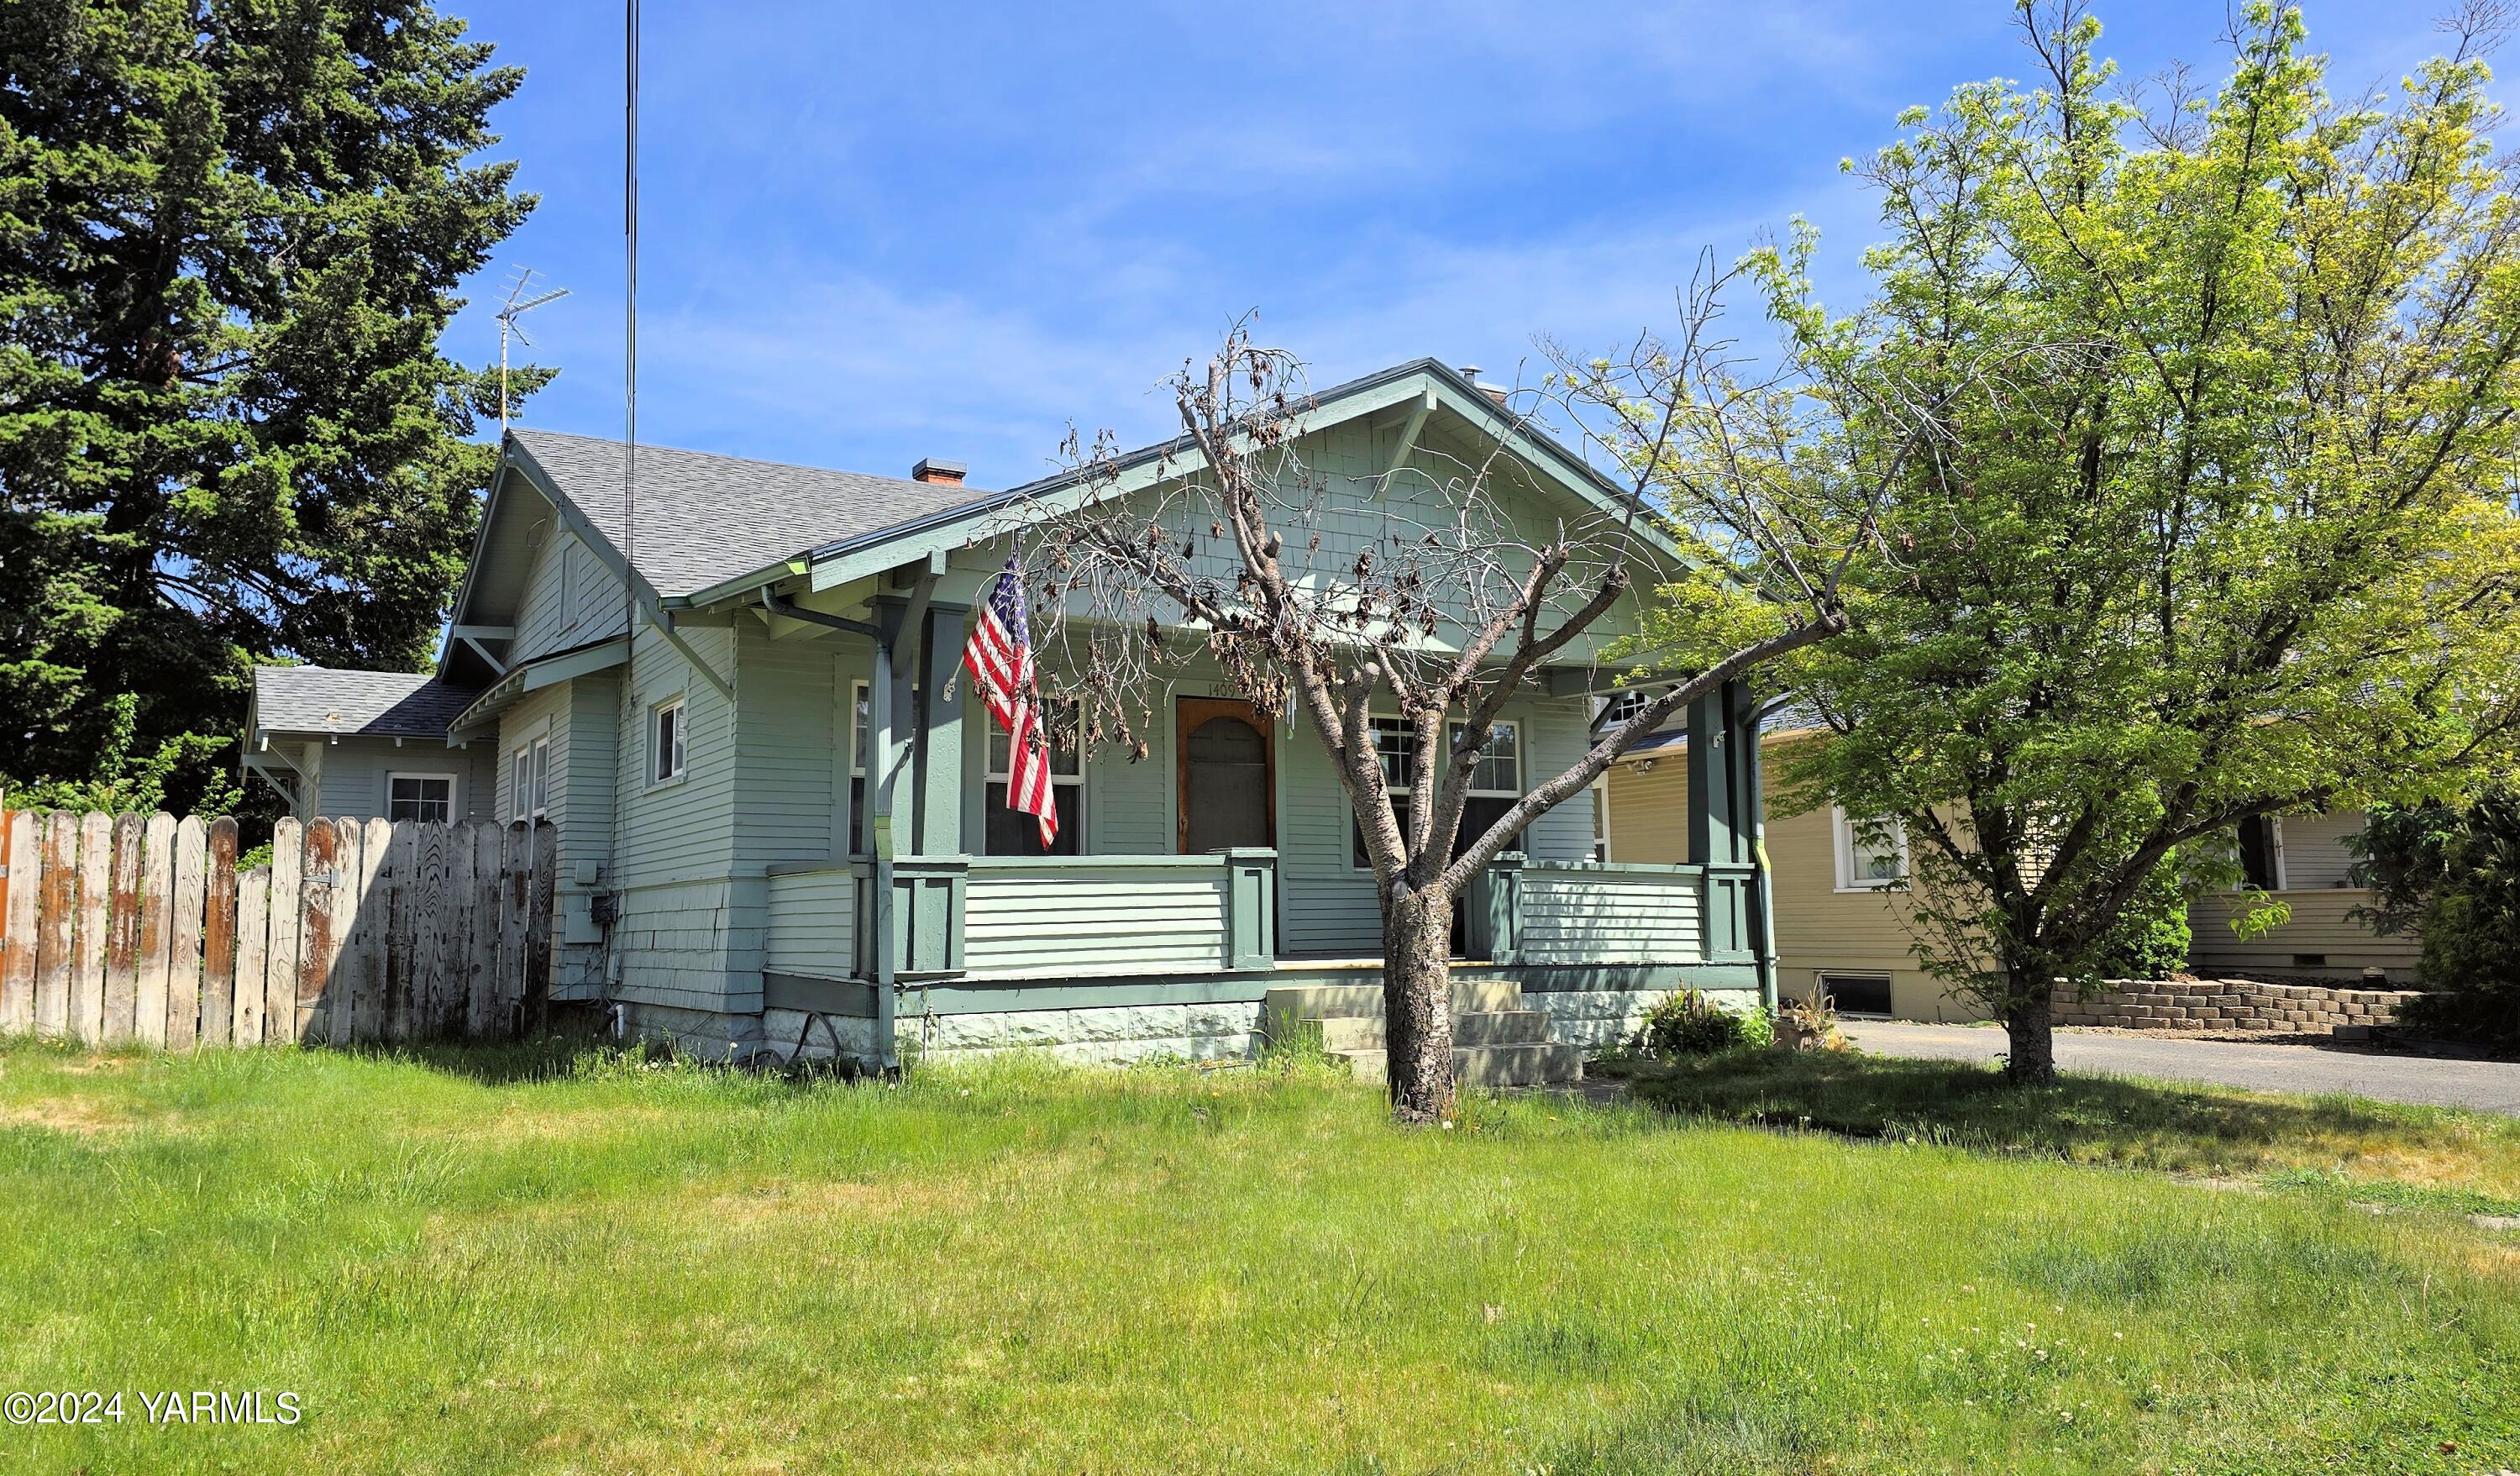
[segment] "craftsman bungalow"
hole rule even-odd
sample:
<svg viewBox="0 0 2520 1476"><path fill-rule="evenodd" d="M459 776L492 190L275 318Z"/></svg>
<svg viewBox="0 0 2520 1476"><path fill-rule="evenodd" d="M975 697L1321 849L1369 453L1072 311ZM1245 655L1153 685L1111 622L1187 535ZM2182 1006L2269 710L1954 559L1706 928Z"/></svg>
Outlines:
<svg viewBox="0 0 2520 1476"><path fill-rule="evenodd" d="M623 529L623 447L611 442L521 428L507 436L438 671L424 679L296 669L263 673L249 748L302 813L548 816L561 835L557 992L617 1006L624 1026L715 1051L796 1043L861 1057L1041 1044L1086 1058L1238 1055L1251 1049L1265 1010L1326 1019L1330 1042L1377 1057L1377 903L1333 769L1307 727L1263 723L1217 679L1183 683L1149 757L1100 748L1057 758L1057 854L1005 809L1006 742L955 680L970 608L1032 511L1074 492L1058 479L1001 493L964 487L960 466L922 461L908 481L641 446L634 529ZM1682 857L1660 865L1609 865L1597 858L1597 804L1570 803L1537 821L1465 904L1457 984L1465 1072L1486 1080L1558 1079L1668 991L1693 985L1748 1004L1768 979L1748 822L1760 806L1754 749L1732 740L1733 691L1693 713ZM1441 496L1439 469L1506 444L1530 519L1598 509L1619 495L1559 445L1512 422L1471 379L1423 359L1322 392L1302 421L1301 456L1330 486L1329 542L1378 537L1397 499ZM1601 648L1636 617L1631 602L1513 701L1485 773L1507 798L1575 759L1618 672ZM1124 489L1190 473L1196 459L1177 444L1124 462ZM1383 475L1424 462L1426 477Z"/></svg>

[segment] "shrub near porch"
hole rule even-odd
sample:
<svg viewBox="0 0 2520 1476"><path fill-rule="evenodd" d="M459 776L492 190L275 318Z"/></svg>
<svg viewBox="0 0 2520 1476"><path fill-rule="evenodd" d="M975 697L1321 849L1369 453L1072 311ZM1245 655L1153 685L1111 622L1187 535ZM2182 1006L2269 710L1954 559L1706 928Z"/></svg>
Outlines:
<svg viewBox="0 0 2520 1476"><path fill-rule="evenodd" d="M11 1387L293 1389L308 1412L297 1427L0 1429L0 1450L25 1468L383 1471L1290 1470L2487 1470L2520 1461L2520 1250L2446 1216L2364 1214L2325 1196L2215 1194L2148 1175L1714 1126L1552 1097L1478 1102L1453 1132L1392 1132L1378 1095L1303 1071L1055 1073L1021 1060L926 1074L902 1090L800 1084L608 1056L248 1052L186 1059L90 1056L25 1045L0 1051L0 1193L14 1209L0 1247L0 1381Z"/></svg>

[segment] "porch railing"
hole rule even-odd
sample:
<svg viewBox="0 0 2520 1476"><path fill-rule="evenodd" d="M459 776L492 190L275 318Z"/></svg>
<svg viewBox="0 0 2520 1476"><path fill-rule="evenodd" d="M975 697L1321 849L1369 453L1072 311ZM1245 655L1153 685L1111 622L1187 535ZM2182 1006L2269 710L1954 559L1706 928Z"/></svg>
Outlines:
<svg viewBox="0 0 2520 1476"><path fill-rule="evenodd" d="M1463 898L1469 954L1503 963L1568 965L1748 962L1752 955L1743 918L1753 869L1745 865L1636 865L1589 862L1531 861L1518 853L1506 853L1496 859Z"/></svg>
<svg viewBox="0 0 2520 1476"><path fill-rule="evenodd" d="M1274 960L1275 851L1253 847L1195 856L902 857L892 861L892 961L899 978L1063 978L1154 972L1194 972L1265 967ZM875 868L864 861L853 866L776 872L769 877L766 962L769 970L823 978L875 977Z"/></svg>

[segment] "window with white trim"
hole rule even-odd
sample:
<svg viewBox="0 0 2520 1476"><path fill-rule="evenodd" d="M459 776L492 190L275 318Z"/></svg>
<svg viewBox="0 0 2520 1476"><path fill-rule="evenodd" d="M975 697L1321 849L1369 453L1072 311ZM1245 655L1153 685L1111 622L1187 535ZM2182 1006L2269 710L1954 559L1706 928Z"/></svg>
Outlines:
<svg viewBox="0 0 2520 1476"><path fill-rule="evenodd" d="M651 706L648 782L652 787L681 780L686 772L687 713L684 697L678 694Z"/></svg>
<svg viewBox="0 0 2520 1476"><path fill-rule="evenodd" d="M386 820L394 822L416 821L425 823L447 824L454 820L455 776L451 774L390 772L387 777Z"/></svg>
<svg viewBox="0 0 2520 1476"><path fill-rule="evenodd" d="M1593 861L1605 864L1611 861L1611 845L1608 779L1606 774L1596 779L1589 787L1592 809L1594 841L1593 846Z"/></svg>
<svg viewBox="0 0 2520 1476"><path fill-rule="evenodd" d="M1836 889L1840 891L1880 890L1901 886L1907 878L1909 858L1904 828L1891 820L1853 822L1842 808L1832 807L1831 815L1836 856Z"/></svg>
<svg viewBox="0 0 2520 1476"><path fill-rule="evenodd" d="M1503 719L1492 726L1490 738L1474 769L1454 846L1455 854L1498 821L1523 793L1520 777L1518 722ZM1396 817L1405 833L1410 825L1414 800L1415 730L1408 719L1373 717L1371 721L1373 741ZM1352 822L1352 868L1369 871L1372 865L1360 827ZM1448 727L1448 738L1457 744L1466 725L1456 723ZM1506 849L1519 849L1518 837Z"/></svg>
<svg viewBox="0 0 2520 1476"><path fill-rule="evenodd" d="M869 855L867 832L867 785L871 713L870 687L866 681L852 683L852 698L850 712L850 752L847 834L849 855Z"/></svg>
<svg viewBox="0 0 2520 1476"><path fill-rule="evenodd" d="M983 798L984 855L1083 855L1083 772L1073 705L1046 701L1045 735L1048 738L1054 806L1058 816L1058 835L1046 852L1041 843L1037 819L1010 808L1007 792L1012 753L1011 736L992 721L989 731L988 770Z"/></svg>
<svg viewBox="0 0 2520 1476"><path fill-rule="evenodd" d="M512 820L524 821L542 818L547 813L550 761L550 740L546 735L521 744L515 750L512 762L511 812Z"/></svg>

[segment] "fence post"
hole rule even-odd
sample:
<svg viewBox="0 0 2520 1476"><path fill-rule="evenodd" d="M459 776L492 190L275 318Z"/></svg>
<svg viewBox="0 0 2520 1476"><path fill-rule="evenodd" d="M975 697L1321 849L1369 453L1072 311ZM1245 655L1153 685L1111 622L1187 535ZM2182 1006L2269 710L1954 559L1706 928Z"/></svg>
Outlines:
<svg viewBox="0 0 2520 1476"><path fill-rule="evenodd" d="M492 821L473 826L472 839L474 849L472 926L468 942L463 1032L476 1038L486 1033L495 1010L504 899L503 865L506 827Z"/></svg>
<svg viewBox="0 0 2520 1476"><path fill-rule="evenodd" d="M268 1024L270 948L273 931L271 868L255 868L238 878L237 936L233 1008L232 1039L237 1046L260 1046L270 1039Z"/></svg>
<svg viewBox="0 0 2520 1476"><path fill-rule="evenodd" d="M526 925L526 949L521 1020L530 1028L538 1029L547 1023L554 940L554 908L558 858L557 827L545 819L533 823L530 854L531 879Z"/></svg>
<svg viewBox="0 0 2520 1476"><path fill-rule="evenodd" d="M415 825L410 841L397 850L397 867L404 874L397 888L398 917L408 918L408 927L398 920L396 934L407 961L401 972L402 988L389 996L387 1034L406 1040L428 1033L442 987L443 967L442 944L452 898L447 886L451 858L448 826L435 823Z"/></svg>
<svg viewBox="0 0 2520 1476"><path fill-rule="evenodd" d="M34 996L37 976L39 886L44 876L40 837L43 817L22 809L8 816L6 850L10 873L4 940L0 940L0 1028L15 1032L30 1031L35 1025Z"/></svg>
<svg viewBox="0 0 2520 1476"><path fill-rule="evenodd" d="M238 827L233 818L221 817L211 823L207 832L207 871L203 898L201 1019L201 1042L207 1045L226 1045L232 1043L239 928L239 898L235 866L238 850Z"/></svg>
<svg viewBox="0 0 2520 1476"><path fill-rule="evenodd" d="M110 910L107 924L101 1029L95 1040L109 1046L128 1043L134 1036L137 1011L137 965L143 837L143 820L134 812L123 812L112 819Z"/></svg>
<svg viewBox="0 0 2520 1476"><path fill-rule="evenodd" d="M262 1013L262 1041L271 1045L295 1042L297 978L302 925L305 827L292 817L275 822L272 862L268 884L269 938L265 952L265 984Z"/></svg>
<svg viewBox="0 0 2520 1476"><path fill-rule="evenodd" d="M69 1032L72 1038L92 1045L102 1041L104 1033L107 938L113 852L112 818L94 811L79 819L76 940Z"/></svg>
<svg viewBox="0 0 2520 1476"><path fill-rule="evenodd" d="M173 894L169 900L170 941L166 954L165 1005L161 1010L163 1045L172 1050L192 1050L199 1042L202 973L206 846L205 828L199 819L188 817L175 827L171 872Z"/></svg>
<svg viewBox="0 0 2520 1476"><path fill-rule="evenodd" d="M172 816L160 810L143 820L139 908L136 935L134 1038L145 1045L162 1048L166 1042L174 879L173 853L176 825Z"/></svg>

